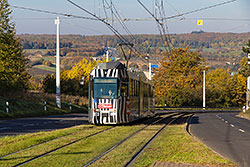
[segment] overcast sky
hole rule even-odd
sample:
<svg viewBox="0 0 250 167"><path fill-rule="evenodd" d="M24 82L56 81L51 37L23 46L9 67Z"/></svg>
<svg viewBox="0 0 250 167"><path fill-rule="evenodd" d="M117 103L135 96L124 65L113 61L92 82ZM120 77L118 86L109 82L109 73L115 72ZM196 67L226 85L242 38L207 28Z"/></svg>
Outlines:
<svg viewBox="0 0 250 167"><path fill-rule="evenodd" d="M195 31L202 30L208 32L233 32L237 33L246 32L250 32L250 0L237 0L235 2L194 13L168 20L169 33L188 33ZM11 7L13 11L12 18L16 25L17 34L54 34L56 31L56 26L54 23L54 19L58 16L56 15L19 9ZM69 18L61 16L61 34L70 34L93 35L114 34L105 25L99 21L93 21L82 19ZM76 15L91 17L91 16L77 8L65 0L9 0L10 5L30 8ZM227 0L164 0L164 4L166 16L172 16L217 4L229 1ZM150 18L150 16L142 6L135 0L112 0L112 1L122 18L128 18L132 19L139 18ZM159 34L159 32L155 21L129 21L125 23L132 34ZM106 17L103 7L103 0L71 0L102 18ZM152 12L154 8L153 1L155 0L140 0ZM112 24L121 34L126 34L122 27L116 22ZM197 19L203 19L205 23L201 26L197 26ZM106 9L106 12L109 18L112 18L110 10ZM109 3L110 3L110 0L105 0Z"/></svg>

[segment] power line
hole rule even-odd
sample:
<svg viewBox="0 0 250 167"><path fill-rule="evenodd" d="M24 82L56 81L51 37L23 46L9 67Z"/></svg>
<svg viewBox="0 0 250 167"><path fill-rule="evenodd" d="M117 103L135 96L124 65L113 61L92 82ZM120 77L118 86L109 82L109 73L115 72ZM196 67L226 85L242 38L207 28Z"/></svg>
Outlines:
<svg viewBox="0 0 250 167"><path fill-rule="evenodd" d="M82 7L70 0L66 0L70 3L83 11L92 16L98 20L104 23L118 38L125 43L129 44L127 45L129 49L137 54L141 55L141 53L130 45L130 42L122 35L110 24L105 21L105 20L100 18L96 15L92 13L86 9Z"/></svg>
<svg viewBox="0 0 250 167"><path fill-rule="evenodd" d="M186 18L183 20L197 20L201 19L204 20L219 21L250 21L250 19L248 18Z"/></svg>
<svg viewBox="0 0 250 167"><path fill-rule="evenodd" d="M80 16L75 15L71 14L56 12L55 12L44 10L31 8L18 6L12 5L10 5L11 7L19 9L33 11L43 13L51 14L55 15L59 16L58 15L66 17L71 17L84 19L91 20L96 20L96 19L88 17Z"/></svg>
<svg viewBox="0 0 250 167"><path fill-rule="evenodd" d="M165 20L172 19L177 17L181 17L182 16L187 15L198 12L209 9L213 8L227 4L238 1L236 0L230 0L228 1L227 1L213 5L201 8L187 12L186 12L176 15L171 16L167 17L161 19Z"/></svg>
<svg viewBox="0 0 250 167"><path fill-rule="evenodd" d="M94 32L101 34L103 34L103 33L94 29L88 28L90 27L80 26L80 25L67 22L64 21L62 22L72 26L80 28L86 30Z"/></svg>
<svg viewBox="0 0 250 167"><path fill-rule="evenodd" d="M250 18L202 18L204 17L196 18L185 18L187 17L180 19L182 20L199 20L199 19L211 21L250 21ZM155 21L154 19L150 18L124 18L122 19L113 19L113 21L121 21L125 22L132 21L138 22L143 21ZM50 18L48 17L49 18L43 17L45 18L37 17L31 18L25 17L27 18L22 18L18 17L20 18L12 18L15 20L54 20L55 18ZM70 20L81 19L79 18L72 18L68 17L70 18L61 18L61 20ZM103 18L103 20L111 20L111 18Z"/></svg>
<svg viewBox="0 0 250 167"><path fill-rule="evenodd" d="M157 25L161 36L162 42L163 40L163 44L165 47L165 42L167 42L167 46L169 49L170 52L171 50L169 43L169 39L166 35L166 32L163 21L165 21L161 19L161 20L157 18L156 14L157 14L156 9L154 12L156 13L153 13L139 0L136 1L153 17L158 24ZM163 2L160 7L160 9L158 3L157 2L156 0L155 2L155 6L157 6L160 10L161 9L159 13L161 16L165 16L164 8L163 6ZM167 47L166 50L168 50ZM166 26L166 23L165 24Z"/></svg>

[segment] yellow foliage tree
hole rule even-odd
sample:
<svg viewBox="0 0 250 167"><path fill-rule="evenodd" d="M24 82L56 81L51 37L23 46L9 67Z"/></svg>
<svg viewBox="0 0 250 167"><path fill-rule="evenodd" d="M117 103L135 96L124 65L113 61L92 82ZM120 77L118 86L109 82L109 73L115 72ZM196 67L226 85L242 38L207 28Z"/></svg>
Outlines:
<svg viewBox="0 0 250 167"><path fill-rule="evenodd" d="M171 53L165 54L163 59L162 59L160 68L156 72L154 77L155 89L158 104L170 106L185 106L198 105L202 105L202 72L204 68L204 63L202 58L197 53L189 51L189 48L182 49L180 48L178 49L174 49Z"/></svg>

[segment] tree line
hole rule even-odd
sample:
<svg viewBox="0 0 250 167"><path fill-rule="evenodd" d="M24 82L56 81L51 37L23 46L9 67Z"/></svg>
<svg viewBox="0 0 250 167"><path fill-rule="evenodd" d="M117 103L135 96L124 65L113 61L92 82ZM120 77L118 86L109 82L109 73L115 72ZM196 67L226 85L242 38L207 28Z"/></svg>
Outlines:
<svg viewBox="0 0 250 167"><path fill-rule="evenodd" d="M247 57L244 57L241 61L241 65L236 74L232 75L227 69L209 69L200 55L192 51L188 48L182 49L180 48L172 50L170 53L164 53L160 68L156 70L155 76L153 78L155 86L156 101L158 105L164 105L172 107L177 106L202 106L203 80L203 71L206 71L206 102L207 106L212 107L241 107L245 104L246 98L246 86L247 78L250 74L250 70ZM250 53L250 40L246 46L248 47L243 47L243 52Z"/></svg>

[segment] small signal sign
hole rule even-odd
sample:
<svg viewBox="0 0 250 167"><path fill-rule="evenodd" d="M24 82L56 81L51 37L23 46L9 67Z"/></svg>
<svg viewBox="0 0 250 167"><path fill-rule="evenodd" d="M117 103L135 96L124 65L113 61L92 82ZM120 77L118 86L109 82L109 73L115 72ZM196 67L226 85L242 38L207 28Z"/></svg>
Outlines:
<svg viewBox="0 0 250 167"><path fill-rule="evenodd" d="M197 23L197 25L201 26L202 24L203 26L203 20L198 20Z"/></svg>

